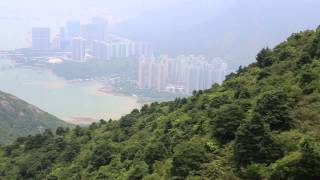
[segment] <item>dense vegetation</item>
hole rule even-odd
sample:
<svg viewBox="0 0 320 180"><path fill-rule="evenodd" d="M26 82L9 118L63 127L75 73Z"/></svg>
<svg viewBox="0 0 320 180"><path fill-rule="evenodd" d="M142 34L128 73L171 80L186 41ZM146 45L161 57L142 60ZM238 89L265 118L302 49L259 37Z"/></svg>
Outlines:
<svg viewBox="0 0 320 180"><path fill-rule="evenodd" d="M0 164L0 177L6 179L131 179L245 179L320 179L320 76L320 28L316 31L307 31L294 34L285 41L273 49L265 48L257 56L257 62L245 68L241 68L235 73L229 75L222 85L214 84L210 90L194 92L191 98L179 98L172 102L156 103L146 105L140 110L136 110L117 121L102 121L91 125L87 128L76 127L73 131L62 128L58 128L55 135L49 130L42 134L18 139L11 145L1 147Z"/></svg>
<svg viewBox="0 0 320 180"><path fill-rule="evenodd" d="M18 137L21 136L34 135L38 133L44 132L44 130L49 128L54 130L61 126L67 127L67 124L55 117L17 98L9 94L4 93L0 91L0 144L12 142Z"/></svg>

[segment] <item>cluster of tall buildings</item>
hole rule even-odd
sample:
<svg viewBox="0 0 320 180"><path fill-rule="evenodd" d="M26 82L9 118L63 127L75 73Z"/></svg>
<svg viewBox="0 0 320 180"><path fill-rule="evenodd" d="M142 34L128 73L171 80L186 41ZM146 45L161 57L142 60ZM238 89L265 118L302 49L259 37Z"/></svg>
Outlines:
<svg viewBox="0 0 320 180"><path fill-rule="evenodd" d="M107 19L102 18L98 17L93 17L95 18L92 18L91 22L86 24L81 24L81 22L79 21L74 20L72 21L68 21L65 27L61 27L60 32L58 38L59 43L57 44L61 47L56 47L63 50L67 50L71 48L72 44L72 40L75 38L77 39L81 38L85 40L86 42L87 47L91 47L92 46L92 42L96 40L102 41L106 41L108 38L108 30L109 24Z"/></svg>
<svg viewBox="0 0 320 180"><path fill-rule="evenodd" d="M98 17L93 17L90 23L83 24L79 21L68 21L66 27L60 27L60 33L58 37L59 45L58 49L71 52L71 59L75 61L83 62L87 60L87 54L92 50L94 41L99 41L104 42L108 40L109 28L109 24L107 19L102 18Z"/></svg>
<svg viewBox="0 0 320 180"><path fill-rule="evenodd" d="M81 62L85 62L86 61L85 57L86 49L86 41L83 39L79 37L80 38L76 38L76 37L72 39L72 53L71 55L73 60Z"/></svg>
<svg viewBox="0 0 320 180"><path fill-rule="evenodd" d="M151 43L147 42L136 42L129 40L124 40L120 41L106 42L98 41L94 41L93 43L92 52L92 56L96 59L105 60L109 60L113 58L120 58L137 57L146 56L144 57L149 57L153 56L153 46Z"/></svg>
<svg viewBox="0 0 320 180"><path fill-rule="evenodd" d="M174 58L170 58L167 56L161 56L157 58L146 58L144 57L139 60L139 74L138 85L140 89L154 89L160 91L190 93L194 90L198 90L207 89L211 87L215 83L220 83L223 81L228 69L227 64L222 60L218 58L209 60L202 56L197 56L192 55L188 56L181 56Z"/></svg>
<svg viewBox="0 0 320 180"><path fill-rule="evenodd" d="M65 27L61 27L58 35L51 42L51 34L49 28L32 28L32 49L41 51L54 50L65 52L70 52L69 58L75 61L83 62L89 59L108 60L115 58L123 58L144 56L148 57L153 55L153 45L148 42L138 42L115 36L110 34L108 20L100 17L93 17L90 23L83 24L79 21L68 21Z"/></svg>

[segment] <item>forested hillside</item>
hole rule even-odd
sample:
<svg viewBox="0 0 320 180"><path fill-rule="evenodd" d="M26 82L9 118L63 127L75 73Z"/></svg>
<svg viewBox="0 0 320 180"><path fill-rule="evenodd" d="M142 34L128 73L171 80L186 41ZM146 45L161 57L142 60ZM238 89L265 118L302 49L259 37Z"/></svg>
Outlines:
<svg viewBox="0 0 320 180"><path fill-rule="evenodd" d="M103 121L93 124L87 128L77 127L71 131L60 127L54 136L49 130L42 134L19 139L11 145L1 147L0 164L0 179L112 179L127 180L142 179L245 179L320 179L320 78L320 28L316 31L307 31L294 34L285 41L273 49L266 48L258 53L256 62L229 75L222 85L214 84L210 90L194 92L190 98L177 99L171 102L157 103L146 105L140 110L136 110L117 121Z"/></svg>
<svg viewBox="0 0 320 180"><path fill-rule="evenodd" d="M61 120L45 112L34 106L27 103L12 95L4 93L0 91L0 144L12 142L18 137L22 136L26 136L31 134L33 135L39 133L44 132L44 130L49 128L56 129L60 126L65 126L63 127L69 126Z"/></svg>

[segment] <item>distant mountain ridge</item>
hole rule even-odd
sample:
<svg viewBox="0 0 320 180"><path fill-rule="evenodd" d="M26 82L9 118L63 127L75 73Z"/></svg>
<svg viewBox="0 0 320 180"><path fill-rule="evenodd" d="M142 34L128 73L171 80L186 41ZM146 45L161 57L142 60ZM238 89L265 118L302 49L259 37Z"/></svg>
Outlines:
<svg viewBox="0 0 320 180"><path fill-rule="evenodd" d="M67 123L66 123L54 116L49 114L34 106L10 94L5 93L0 90L0 144L7 143L11 142L20 136L35 135L33 134L42 133L46 129L51 129L55 130L58 126L67 126Z"/></svg>
<svg viewBox="0 0 320 180"><path fill-rule="evenodd" d="M266 46L273 47L293 32L303 29L314 29L318 24L320 17L320 11L316 8L320 6L320 1L308 0L304 1L296 0L268 1L264 0L254 2L246 0L242 1L235 1L229 0L222 3L218 0L216 1L198 0L200 1L186 1L185 3L160 9L156 12L152 11L143 14L139 16L128 20L114 29L114 32L131 38L147 40L153 41L156 47L157 53L162 54L162 53L174 55L181 54L200 53L215 57L220 57L227 60L232 68L236 68L240 65L246 65L253 62L257 51Z"/></svg>

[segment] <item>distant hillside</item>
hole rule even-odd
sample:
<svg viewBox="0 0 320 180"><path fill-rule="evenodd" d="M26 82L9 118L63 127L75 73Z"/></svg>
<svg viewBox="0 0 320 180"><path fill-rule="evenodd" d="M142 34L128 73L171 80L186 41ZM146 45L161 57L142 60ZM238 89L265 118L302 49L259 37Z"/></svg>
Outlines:
<svg viewBox="0 0 320 180"><path fill-rule="evenodd" d="M207 1L209 0L186 0L185 2L174 6L167 7L154 11L147 12L137 17L130 19L117 27L114 32L136 39L143 39L153 41L157 47L158 53L180 54L201 53L206 54L213 57L218 56L227 60L232 68L238 68L239 65L246 65L254 61L254 57L257 51L266 46L272 47L280 42L293 32L303 29L316 28L319 22L320 16L320 12L318 8L320 5L320 1L314 0L283 0L279 1L273 0L265 0L257 1L245 0L241 1L229 0L225 1L217 0Z"/></svg>
<svg viewBox="0 0 320 180"><path fill-rule="evenodd" d="M247 67L239 68L237 72L229 75L222 85L214 84L210 89L203 91L195 91L190 98L178 98L172 102L154 103L143 106L140 110L136 109L118 121L102 121L98 123L94 123L88 127L77 127L72 130L58 128L55 135L52 131L47 131L42 134L18 139L10 145L0 147L0 179L29 179L72 180L76 179L91 180L213 180L320 180L320 27L315 31L307 31L293 34L284 42L272 49L264 48L257 55L256 62Z"/></svg>
<svg viewBox="0 0 320 180"><path fill-rule="evenodd" d="M34 135L35 134L44 132L44 130L49 128L54 130L60 126L68 126L63 121L45 112L36 107L25 102L14 96L0 91L0 144L7 143L11 142L20 136Z"/></svg>

